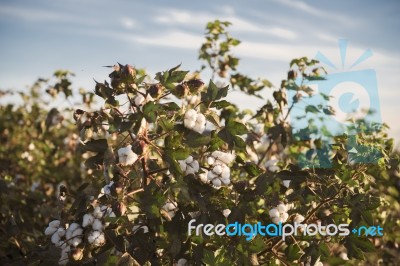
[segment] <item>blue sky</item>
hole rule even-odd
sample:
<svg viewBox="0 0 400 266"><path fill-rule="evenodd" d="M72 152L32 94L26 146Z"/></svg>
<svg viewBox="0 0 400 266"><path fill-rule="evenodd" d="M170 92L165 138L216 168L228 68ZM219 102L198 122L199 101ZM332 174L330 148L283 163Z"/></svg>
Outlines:
<svg viewBox="0 0 400 266"><path fill-rule="evenodd" d="M398 89L400 68L399 55L400 2L395 0L381 1L293 1L289 0L227 1L123 1L86 0L57 1L51 0L25 1L1 1L0 3L0 87L19 89L26 87L39 77L48 77L57 69L69 69L76 73L74 84L89 89L93 89L93 79L103 80L110 70L102 67L116 62L133 64L138 67L144 67L151 73L168 68L180 63L184 69L197 70L200 66L197 56L207 21L215 19L232 21L231 33L243 42L234 52L241 58L239 70L255 77L266 77L278 86L281 79L285 78L291 58L305 56L314 57L319 50L337 65L341 64L337 39L344 38L349 40L345 69L370 47L374 55L352 70L374 69L377 76L382 119L391 126L390 136L400 139L400 126L398 117L400 94ZM262 105L261 101L246 99L240 103L246 108ZM230 99L239 101L239 94L233 92Z"/></svg>

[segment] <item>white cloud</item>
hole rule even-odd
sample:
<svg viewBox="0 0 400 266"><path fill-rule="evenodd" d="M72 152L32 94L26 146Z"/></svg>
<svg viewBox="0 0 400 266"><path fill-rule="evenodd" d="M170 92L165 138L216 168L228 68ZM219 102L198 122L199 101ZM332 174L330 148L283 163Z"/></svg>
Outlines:
<svg viewBox="0 0 400 266"><path fill-rule="evenodd" d="M232 10L226 9L225 12L229 15L219 15L217 19L224 21L230 21L233 25L231 28L232 31L246 32L250 32L269 35L274 36L285 39L293 39L297 38L297 34L293 31L289 29L274 25L260 25L234 15L232 11ZM216 19L216 17L209 13L193 12L185 10L175 9L170 9L168 10L162 10L161 14L156 17L154 21L164 24L174 25L181 24L189 25L204 26L208 22Z"/></svg>
<svg viewBox="0 0 400 266"><path fill-rule="evenodd" d="M120 20L120 22L124 28L128 29L132 29L136 27L137 26L137 22L134 20L130 18L126 17L122 17Z"/></svg>
<svg viewBox="0 0 400 266"><path fill-rule="evenodd" d="M191 49L198 49L203 41L203 39L201 36L187 33L180 31L172 31L162 35L152 36L147 36L133 37L133 40L140 43L145 44L157 46L163 46L176 48Z"/></svg>

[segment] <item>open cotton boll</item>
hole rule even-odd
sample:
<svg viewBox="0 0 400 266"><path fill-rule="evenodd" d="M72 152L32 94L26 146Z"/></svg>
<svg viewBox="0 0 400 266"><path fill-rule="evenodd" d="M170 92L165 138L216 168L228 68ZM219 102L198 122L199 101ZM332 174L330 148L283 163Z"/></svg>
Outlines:
<svg viewBox="0 0 400 266"><path fill-rule="evenodd" d="M97 219L96 218L93 222L92 227L92 229L97 231L101 231L103 227L103 225L101 221Z"/></svg>
<svg viewBox="0 0 400 266"><path fill-rule="evenodd" d="M279 211L275 208L274 208L269 211L269 215L271 218L275 218L280 217L280 215Z"/></svg>
<svg viewBox="0 0 400 266"><path fill-rule="evenodd" d="M196 125L195 120L191 119L186 119L185 117L184 122L184 126L189 129L193 129L195 126Z"/></svg>
<svg viewBox="0 0 400 266"><path fill-rule="evenodd" d="M130 145L127 146L119 149L118 152L119 163L122 165L126 166L127 165L131 165L136 162L137 158L138 160L138 155L132 151L132 146Z"/></svg>
<svg viewBox="0 0 400 266"><path fill-rule="evenodd" d="M60 241L61 237L56 233L54 233L51 238L51 242L54 244L58 244Z"/></svg>
<svg viewBox="0 0 400 266"><path fill-rule="evenodd" d="M304 222L305 218L305 217L299 214L298 213L294 219L295 224L296 223L300 223Z"/></svg>
<svg viewBox="0 0 400 266"><path fill-rule="evenodd" d="M104 214L100 207L101 206L97 206L97 208L96 206L93 212L93 216L98 219L101 219L102 218Z"/></svg>
<svg viewBox="0 0 400 266"><path fill-rule="evenodd" d="M282 182L285 187L288 188L289 188L291 180L283 180Z"/></svg>
<svg viewBox="0 0 400 266"><path fill-rule="evenodd" d="M288 211L286 210L288 210L286 205L284 204L280 204L277 206L277 210L281 213L284 213Z"/></svg>
<svg viewBox="0 0 400 266"><path fill-rule="evenodd" d="M84 228L88 226L89 225L93 224L95 218L94 217L92 214L85 214L83 217L82 227L84 227Z"/></svg>
<svg viewBox="0 0 400 266"><path fill-rule="evenodd" d="M230 215L231 211L232 210L226 209L225 208L222 212L223 214L226 218Z"/></svg>
<svg viewBox="0 0 400 266"><path fill-rule="evenodd" d="M176 266L187 266L188 264L186 259L182 258L178 260L176 264Z"/></svg>
<svg viewBox="0 0 400 266"><path fill-rule="evenodd" d="M53 220L53 221L49 223L49 227L58 228L60 225L60 221L58 220Z"/></svg>
<svg viewBox="0 0 400 266"><path fill-rule="evenodd" d="M50 235L54 234L58 229L54 227L50 227L50 226L46 228L45 231L45 235L49 236Z"/></svg>
<svg viewBox="0 0 400 266"><path fill-rule="evenodd" d="M218 188L221 187L221 180L219 178L215 178L212 180L212 184L216 187Z"/></svg>
<svg viewBox="0 0 400 266"><path fill-rule="evenodd" d="M200 174L199 173L198 178L199 178L201 182L206 183L207 183L208 179L208 172L205 172Z"/></svg>
<svg viewBox="0 0 400 266"><path fill-rule="evenodd" d="M230 179L228 178L223 178L223 177L220 179L223 184L225 185L229 185L230 183Z"/></svg>
<svg viewBox="0 0 400 266"><path fill-rule="evenodd" d="M193 109L189 110L185 113L184 119L186 119L196 121L197 116L197 112Z"/></svg>
<svg viewBox="0 0 400 266"><path fill-rule="evenodd" d="M93 245L96 246L100 246L104 244L105 242L105 240L104 233L99 231L91 231L88 237L88 242Z"/></svg>

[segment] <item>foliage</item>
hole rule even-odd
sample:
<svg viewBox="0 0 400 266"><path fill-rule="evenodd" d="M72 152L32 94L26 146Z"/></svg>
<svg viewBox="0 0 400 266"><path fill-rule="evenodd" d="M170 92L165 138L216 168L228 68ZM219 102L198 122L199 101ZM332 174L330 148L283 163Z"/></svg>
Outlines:
<svg viewBox="0 0 400 266"><path fill-rule="evenodd" d="M253 79L237 71L239 59L232 55L231 48L240 44L226 30L230 23L215 20L206 26L206 42L201 46L199 58L205 62L203 69L211 69L213 78L205 85L198 72L182 71L179 66L156 73L153 80L143 71L128 65L115 64L109 76L110 81L96 82L93 94L80 91L84 105L71 111L69 107L47 110L48 101L41 99L41 88L57 99L62 92L67 100L73 97L69 71L55 72L55 86L48 80L39 80L28 93L20 93L24 105L10 104L0 106L1 240L0 263L61 264L150 265L258 265L318 265L319 261L333 265L354 265L365 259L373 264L381 260L386 264L395 263L399 253L399 157L393 150L393 140L387 138L384 125L372 134L366 129L355 136L336 136L330 155L332 168L300 168L298 162L304 156L319 160L314 151L321 145L322 139L298 140L292 137L288 116L294 106L287 106L286 90L296 90L297 102L303 97L312 97L311 88L294 82L297 77L312 80L323 78L317 61L301 58L291 61L287 79L277 89L265 79ZM288 238L255 236L250 242L242 236L196 236L187 234L188 222L195 217L198 223L225 224L230 222L251 223L294 222L330 224L350 223L350 228L381 224L385 233L383 237L325 236L299 236ZM273 94L258 111L251 114L225 99L231 89L261 98L270 89ZM358 144L373 146L382 155L377 164L355 163L353 157L366 155L349 153L348 144L350 138ZM92 108L94 98L101 102L101 108ZM318 112L317 107L307 107L310 112Z"/></svg>

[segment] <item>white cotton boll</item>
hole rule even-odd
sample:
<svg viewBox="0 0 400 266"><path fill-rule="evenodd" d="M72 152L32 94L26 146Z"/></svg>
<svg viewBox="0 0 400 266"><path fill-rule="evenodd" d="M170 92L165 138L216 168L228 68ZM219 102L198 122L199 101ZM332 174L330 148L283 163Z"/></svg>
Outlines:
<svg viewBox="0 0 400 266"><path fill-rule="evenodd" d="M341 252L339 255L339 257L343 260L349 260L348 255L346 252Z"/></svg>
<svg viewBox="0 0 400 266"><path fill-rule="evenodd" d="M98 231L91 231L88 237L88 241L91 245L100 234L100 232Z"/></svg>
<svg viewBox="0 0 400 266"><path fill-rule="evenodd" d="M235 155L229 153L225 153L218 159L224 162L224 163L228 165L235 159Z"/></svg>
<svg viewBox="0 0 400 266"><path fill-rule="evenodd" d="M184 266L188 265L187 262L187 260L183 258L182 258L178 260L176 266Z"/></svg>
<svg viewBox="0 0 400 266"><path fill-rule="evenodd" d="M51 242L54 244L57 244L60 240L60 236L56 233L54 233L51 238Z"/></svg>
<svg viewBox="0 0 400 266"><path fill-rule="evenodd" d="M299 223L300 225L300 223L304 222L305 218L305 217L299 214L297 214L294 220L295 223Z"/></svg>
<svg viewBox="0 0 400 266"><path fill-rule="evenodd" d="M208 182L208 176L207 178L208 172L204 172L204 173L199 174L198 178L199 178L201 182L206 183Z"/></svg>
<svg viewBox="0 0 400 266"><path fill-rule="evenodd" d="M92 214L86 214L83 216L83 220L82 225L83 227L87 227L87 226L92 224L94 220L94 218Z"/></svg>
<svg viewBox="0 0 400 266"><path fill-rule="evenodd" d="M281 213L284 213L288 211L286 210L288 210L286 205L284 204L280 204L277 206L277 210Z"/></svg>
<svg viewBox="0 0 400 266"><path fill-rule="evenodd" d="M53 220L53 221L49 223L49 227L58 228L60 225L60 221L58 220Z"/></svg>
<svg viewBox="0 0 400 266"><path fill-rule="evenodd" d="M195 172L198 172L200 167L199 164L200 163L196 160L194 160L191 164L191 166Z"/></svg>
<svg viewBox="0 0 400 266"><path fill-rule="evenodd" d="M75 237L71 240L67 242L74 247L77 247L81 242L82 244L82 238L78 237Z"/></svg>
<svg viewBox="0 0 400 266"><path fill-rule="evenodd" d="M92 227L92 229L97 231L101 231L103 227L103 225L101 221L97 219L96 218L93 222Z"/></svg>
<svg viewBox="0 0 400 266"><path fill-rule="evenodd" d="M281 218L279 217L274 217L273 219L272 217L272 222L276 224L280 224L278 223L281 222Z"/></svg>
<svg viewBox="0 0 400 266"><path fill-rule="evenodd" d="M138 108L139 107L144 104L145 100L145 98L142 94L138 94L134 99L135 104Z"/></svg>
<svg viewBox="0 0 400 266"><path fill-rule="evenodd" d="M222 173L222 169L221 165L217 165L215 166L214 167L212 171L217 175L220 175Z"/></svg>
<svg viewBox="0 0 400 266"><path fill-rule="evenodd" d="M282 222L286 222L289 216L288 213L282 213L280 217L282 220Z"/></svg>
<svg viewBox="0 0 400 266"><path fill-rule="evenodd" d="M98 219L101 219L103 217L103 213L99 206L95 207L95 208L93 212L93 216Z"/></svg>
<svg viewBox="0 0 400 266"><path fill-rule="evenodd" d="M209 171L207 174L207 179L210 181L216 178L216 174L214 173L212 172L214 171Z"/></svg>
<svg viewBox="0 0 400 266"><path fill-rule="evenodd" d="M186 119L185 117L184 122L184 126L189 129L193 129L194 128L196 124L195 125L195 120L190 119Z"/></svg>
<svg viewBox="0 0 400 266"><path fill-rule="evenodd" d="M221 187L221 183L220 179L216 178L215 177L212 181L213 185L218 188Z"/></svg>
<svg viewBox="0 0 400 266"><path fill-rule="evenodd" d="M192 130L197 132L201 134L204 132L205 128L205 127L204 125L196 124L195 125L192 129Z"/></svg>
<svg viewBox="0 0 400 266"><path fill-rule="evenodd" d="M230 183L230 179L228 178L220 178L221 182L225 185L229 185Z"/></svg>
<svg viewBox="0 0 400 266"><path fill-rule="evenodd" d="M195 170L192 166L193 165L188 165L186 170L186 174L189 174L187 175L191 174L195 174L196 171Z"/></svg>
<svg viewBox="0 0 400 266"><path fill-rule="evenodd" d="M50 235L54 234L57 230L57 228L51 227L50 226L46 228L45 231L45 235L49 236Z"/></svg>
<svg viewBox="0 0 400 266"><path fill-rule="evenodd" d="M223 152L219 151L213 151L211 155L212 157L217 158L222 156Z"/></svg>
<svg viewBox="0 0 400 266"><path fill-rule="evenodd" d="M80 225L76 223L72 223L72 225L71 223L67 229L67 235L70 234L72 235L72 232L79 228L80 226Z"/></svg>
<svg viewBox="0 0 400 266"><path fill-rule="evenodd" d="M265 167L269 168L268 167L276 165L276 163L279 161L275 159L270 159L272 160L268 160L265 164Z"/></svg>
<svg viewBox="0 0 400 266"><path fill-rule="evenodd" d="M189 110L185 113L185 114L184 118L187 119L195 121L197 117L197 112L193 109Z"/></svg>
<svg viewBox="0 0 400 266"><path fill-rule="evenodd" d="M178 160L178 162L182 171L185 172L187 167L187 165L185 161L183 160Z"/></svg>
<svg viewBox="0 0 400 266"><path fill-rule="evenodd" d="M61 237L65 236L66 232L67 231L63 228L59 228L57 231L57 234Z"/></svg>
<svg viewBox="0 0 400 266"><path fill-rule="evenodd" d="M137 160L138 159L138 155L136 153L132 152L127 155L125 165L130 165L134 164Z"/></svg>
<svg viewBox="0 0 400 266"><path fill-rule="evenodd" d="M186 158L185 161L187 164L191 164L193 161L194 160L192 156L190 156Z"/></svg>
<svg viewBox="0 0 400 266"><path fill-rule="evenodd" d="M207 158L207 162L209 165L213 165L215 162L215 158L210 156L210 157Z"/></svg>
<svg viewBox="0 0 400 266"><path fill-rule="evenodd" d="M271 209L269 212L269 216L272 218L279 218L280 216L280 215L279 211L275 208Z"/></svg>
<svg viewBox="0 0 400 266"><path fill-rule="evenodd" d="M73 231L72 236L73 237L77 237L82 236L83 230L82 228L77 228L77 229Z"/></svg>
<svg viewBox="0 0 400 266"><path fill-rule="evenodd" d="M289 188L291 180L284 180L282 181L284 186L287 188Z"/></svg>
<svg viewBox="0 0 400 266"><path fill-rule="evenodd" d="M196 124L204 125L206 121L206 119L204 115L200 113L198 114L197 115L196 120Z"/></svg>
<svg viewBox="0 0 400 266"><path fill-rule="evenodd" d="M230 215L231 211L232 210L226 209L225 208L222 212L223 214L226 218Z"/></svg>
<svg viewBox="0 0 400 266"><path fill-rule="evenodd" d="M224 179L229 179L230 177L230 171L229 167L228 167L225 165L223 165L222 168L221 178Z"/></svg>

